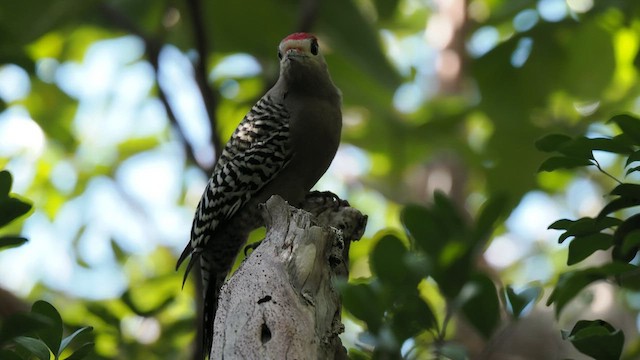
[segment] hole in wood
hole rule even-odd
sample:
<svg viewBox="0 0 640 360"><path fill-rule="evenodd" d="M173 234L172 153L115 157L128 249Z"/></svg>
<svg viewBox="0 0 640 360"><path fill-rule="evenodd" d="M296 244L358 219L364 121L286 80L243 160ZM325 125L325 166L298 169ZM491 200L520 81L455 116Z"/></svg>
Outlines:
<svg viewBox="0 0 640 360"><path fill-rule="evenodd" d="M268 326L264 323L263 322L261 329L261 340L262 344L264 344L271 340L272 335L270 330Z"/></svg>
<svg viewBox="0 0 640 360"><path fill-rule="evenodd" d="M268 295L264 297L260 299L259 299L257 303L260 304L271 301L272 299L272 297Z"/></svg>

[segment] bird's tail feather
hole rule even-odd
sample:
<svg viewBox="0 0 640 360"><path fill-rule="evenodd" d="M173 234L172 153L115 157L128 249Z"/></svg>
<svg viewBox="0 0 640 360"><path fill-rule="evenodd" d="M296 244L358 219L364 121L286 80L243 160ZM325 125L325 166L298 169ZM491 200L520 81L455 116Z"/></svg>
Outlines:
<svg viewBox="0 0 640 360"><path fill-rule="evenodd" d="M203 314L203 336L202 341L203 347L203 351L207 359L211 350L213 338L213 328L218 305L218 299L221 288L228 273L228 271L218 272L209 270L209 271L202 271L204 295ZM205 266L204 261L201 261L201 265Z"/></svg>

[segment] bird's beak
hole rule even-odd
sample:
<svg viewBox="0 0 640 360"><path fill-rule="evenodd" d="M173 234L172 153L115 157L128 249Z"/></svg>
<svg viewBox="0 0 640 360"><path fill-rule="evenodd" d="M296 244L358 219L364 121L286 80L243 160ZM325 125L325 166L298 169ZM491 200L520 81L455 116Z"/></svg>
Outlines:
<svg viewBox="0 0 640 360"><path fill-rule="evenodd" d="M293 57L301 57L305 56L304 53L304 51L300 48L292 46L293 47L289 47L285 48L284 52L286 57L290 58Z"/></svg>

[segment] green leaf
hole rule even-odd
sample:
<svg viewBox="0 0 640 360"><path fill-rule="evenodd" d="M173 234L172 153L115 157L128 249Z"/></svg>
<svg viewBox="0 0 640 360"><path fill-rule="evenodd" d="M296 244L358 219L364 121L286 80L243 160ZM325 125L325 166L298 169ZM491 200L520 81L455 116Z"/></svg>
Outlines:
<svg viewBox="0 0 640 360"><path fill-rule="evenodd" d="M567 265L573 265L583 260L598 250L606 250L614 244L613 235L601 233L594 234L583 236L577 236L570 242L568 254Z"/></svg>
<svg viewBox="0 0 640 360"><path fill-rule="evenodd" d="M548 229L565 230L569 228L575 221L567 219L560 219L548 226Z"/></svg>
<svg viewBox="0 0 640 360"><path fill-rule="evenodd" d="M451 199L447 197L444 193L437 191L434 194L434 204L432 208L437 220L447 228L449 235L458 235L464 233L467 227L467 222L461 214L461 213Z"/></svg>
<svg viewBox="0 0 640 360"><path fill-rule="evenodd" d="M622 246L622 250L624 253L628 253L634 249L638 250L637 249L640 245L640 229L636 229L628 233L624 238Z"/></svg>
<svg viewBox="0 0 640 360"><path fill-rule="evenodd" d="M50 327L44 328L38 331L38 335L54 354L58 354L60 347L62 338L63 328L62 320L57 310L49 303L42 300L37 300L32 307L32 312L42 315L48 318L52 321L52 325Z"/></svg>
<svg viewBox="0 0 640 360"><path fill-rule="evenodd" d="M547 301L547 306L555 303L556 309L556 316L558 316L564 307L583 289L590 284L596 281L603 280L611 276L616 276L637 270L636 266L621 262L612 262L599 267L593 267L581 270L570 271L561 275L555 287Z"/></svg>
<svg viewBox="0 0 640 360"><path fill-rule="evenodd" d="M137 305L133 298L132 289L130 288L125 291L121 297L121 300L135 313L140 316L145 317L153 316L157 314L168 307L175 300L173 296L168 297L163 300L156 305L147 310L143 310L140 306Z"/></svg>
<svg viewBox="0 0 640 360"><path fill-rule="evenodd" d="M613 235L614 243L615 245L612 254L613 259L621 260L627 262L631 261L635 256L638 250L637 244L638 240L636 239L638 230L640 232L640 214L636 214L624 220L616 229Z"/></svg>
<svg viewBox="0 0 640 360"><path fill-rule="evenodd" d="M20 246L29 241L25 238L20 236L11 235L13 236L1 236L0 239L0 251L4 249L7 249Z"/></svg>
<svg viewBox="0 0 640 360"><path fill-rule="evenodd" d="M623 183L615 187L610 193L612 195L618 195L624 197L632 198L636 199L640 199L640 184Z"/></svg>
<svg viewBox="0 0 640 360"><path fill-rule="evenodd" d="M579 351L595 359L609 360L607 359L615 360L620 359L624 343L624 334L621 330L613 328L610 324L602 320L595 320L591 321L585 320L580 320L574 327L567 338Z"/></svg>
<svg viewBox="0 0 640 360"><path fill-rule="evenodd" d="M91 303L87 305L87 310L98 317L106 324L116 329L120 329L120 318L114 314L110 309L103 305L98 303Z"/></svg>
<svg viewBox="0 0 640 360"><path fill-rule="evenodd" d="M589 159L593 160L593 144L589 138L585 137L577 137L557 150L562 154L568 157L572 158Z"/></svg>
<svg viewBox="0 0 640 360"><path fill-rule="evenodd" d="M620 114L622 115L617 115L611 118L607 123L614 122L621 129L623 133L632 139L636 145L640 145L640 119L637 118L628 114Z"/></svg>
<svg viewBox="0 0 640 360"><path fill-rule="evenodd" d="M8 224L14 220L30 211L32 205L15 197L10 197L6 198L0 198L0 228Z"/></svg>
<svg viewBox="0 0 640 360"><path fill-rule="evenodd" d="M462 305L462 310L465 316L474 327L486 338L490 337L499 322L499 301L495 287L492 281L485 274L477 273L472 276L470 281L466 284L461 292L466 299ZM466 296L462 293L468 293Z"/></svg>
<svg viewBox="0 0 640 360"><path fill-rule="evenodd" d="M584 217L573 222L559 238L559 243L561 243L568 238L572 236L584 236L598 233L603 230L609 228L620 225L619 224L623 222L619 219L611 217L595 218Z"/></svg>
<svg viewBox="0 0 640 360"><path fill-rule="evenodd" d="M9 171L5 170L1 170L3 171L0 171L0 198L5 198L9 196L10 191L12 184L12 177Z"/></svg>
<svg viewBox="0 0 640 360"><path fill-rule="evenodd" d="M413 242L430 256L435 256L439 254L444 244L443 238L446 237L446 233L441 224L437 222L433 213L430 209L420 205L415 205L409 204L403 209L401 215L401 220L407 232L413 240Z"/></svg>
<svg viewBox="0 0 640 360"><path fill-rule="evenodd" d="M83 327L77 330L73 333L62 340L59 351L58 350L58 355L59 357L62 353L69 345L73 340L82 336L82 335L90 333L93 329L93 328L89 326L87 327ZM83 346L85 345L87 344L83 344Z"/></svg>
<svg viewBox="0 0 640 360"><path fill-rule="evenodd" d="M638 150L629 155L625 164L625 167L629 166L632 163L638 161L640 161L640 150Z"/></svg>
<svg viewBox="0 0 640 360"><path fill-rule="evenodd" d="M535 143L536 148L541 151L546 152L551 152L558 151L561 147L565 145L573 139L567 135L561 134L549 134L538 140Z"/></svg>
<svg viewBox="0 0 640 360"><path fill-rule="evenodd" d="M43 341L29 337L24 336L20 336L16 338L15 337L14 341L24 348L37 358L41 360L50 360L50 351L46 344Z"/></svg>
<svg viewBox="0 0 640 360"><path fill-rule="evenodd" d="M67 360L79 360L87 358L89 354L93 351L95 344L93 343L86 343L81 346L68 357L64 359Z"/></svg>
<svg viewBox="0 0 640 360"><path fill-rule="evenodd" d="M626 171L625 176L627 176L631 174L632 173L640 171L640 166L638 166L636 167L630 168Z"/></svg>
<svg viewBox="0 0 640 360"><path fill-rule="evenodd" d="M602 209L598 215L598 218L605 216L619 210L636 206L640 205L640 200L634 198L620 197L622 198L615 199L611 201Z"/></svg>
<svg viewBox="0 0 640 360"><path fill-rule="evenodd" d="M407 250L400 240L393 235L388 234L382 237L375 246L371 255L371 263L372 269L384 285L393 288L408 286L417 286L417 283L407 284L408 278L407 276L409 272L404 263L404 258L407 254Z"/></svg>
<svg viewBox="0 0 640 360"><path fill-rule="evenodd" d="M450 342L446 342L440 349L439 353L447 359L454 360L468 360L469 358L465 346L457 344Z"/></svg>
<svg viewBox="0 0 640 360"><path fill-rule="evenodd" d="M588 140L592 150L596 150L620 154L629 154L633 153L633 149L618 138L593 138Z"/></svg>
<svg viewBox="0 0 640 360"><path fill-rule="evenodd" d="M501 216L503 216L507 208L507 197L503 195L497 195L491 197L482 207L476 221L476 226L474 230L474 239L476 242L485 240L485 239L489 238Z"/></svg>
<svg viewBox="0 0 640 360"><path fill-rule="evenodd" d="M53 324L52 320L39 314L31 313L17 313L4 320L0 329L0 346L4 343L18 336L33 335L39 330L43 328L52 326Z"/></svg>
<svg viewBox="0 0 640 360"><path fill-rule="evenodd" d="M398 309L394 311L392 327L394 332L401 342L407 339L415 336L425 331L436 327L436 318L431 308L419 296L416 290L414 293L409 293L404 301L399 304Z"/></svg>
<svg viewBox="0 0 640 360"><path fill-rule="evenodd" d="M537 286L527 288L520 292L516 293L514 289L510 286L507 286L504 290L505 297L509 306L510 312L517 318L519 318L525 308L530 304L535 303L539 299L542 292L541 287Z"/></svg>
<svg viewBox="0 0 640 360"><path fill-rule="evenodd" d="M591 160L584 158L557 156L548 159L543 162L538 169L538 172L542 172L544 171L549 172L554 171L560 169L572 169L578 167L589 166L594 165Z"/></svg>
<svg viewBox="0 0 640 360"><path fill-rule="evenodd" d="M369 330L375 333L378 332L382 324L383 315L385 310L380 306L378 301L379 297L377 293L373 291L371 284L348 284L339 285L343 296L343 302L346 309L355 317L367 323Z"/></svg>
<svg viewBox="0 0 640 360"><path fill-rule="evenodd" d="M9 350L4 350L0 349L0 359L7 360L23 360L23 358L19 356L14 352Z"/></svg>
<svg viewBox="0 0 640 360"><path fill-rule="evenodd" d="M385 20L391 18L395 12L399 2L399 0L375 0L375 4L376 8L379 18Z"/></svg>

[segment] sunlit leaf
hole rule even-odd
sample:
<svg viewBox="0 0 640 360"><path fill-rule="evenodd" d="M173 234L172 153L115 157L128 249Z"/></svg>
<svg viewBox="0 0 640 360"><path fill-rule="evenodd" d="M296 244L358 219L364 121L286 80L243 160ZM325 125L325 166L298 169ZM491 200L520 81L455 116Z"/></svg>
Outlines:
<svg viewBox="0 0 640 360"><path fill-rule="evenodd" d="M585 320L580 320L573 328L566 338L581 352L595 359L620 359L624 342L624 334L620 329L616 329L606 322L602 320L595 320L591 321Z"/></svg>
<svg viewBox="0 0 640 360"><path fill-rule="evenodd" d="M85 343L76 350L68 357L64 359L67 360L79 360L84 359L88 357L88 355L92 353L94 348L94 343Z"/></svg>
<svg viewBox="0 0 640 360"><path fill-rule="evenodd" d="M69 345L75 339L79 338L86 334L90 333L93 329L93 328L89 326L90 327L83 327L77 330L73 333L62 340L58 354L59 357L62 353ZM83 346L85 345L84 343Z"/></svg>

